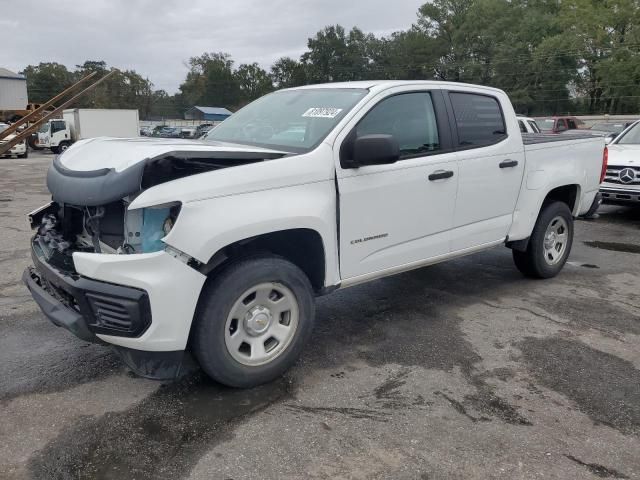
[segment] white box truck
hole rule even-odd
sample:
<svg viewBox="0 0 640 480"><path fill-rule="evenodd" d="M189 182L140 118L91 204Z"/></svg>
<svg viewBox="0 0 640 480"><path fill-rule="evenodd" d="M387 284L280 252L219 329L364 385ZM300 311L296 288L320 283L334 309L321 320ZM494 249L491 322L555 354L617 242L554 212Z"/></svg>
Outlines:
<svg viewBox="0 0 640 480"><path fill-rule="evenodd" d="M109 137L126 138L139 137L140 131L138 110L112 109L69 109L63 111L63 119L51 119L43 125L38 133L38 145L45 148L49 148L56 154L65 151L72 143L84 139L99 137Z"/></svg>

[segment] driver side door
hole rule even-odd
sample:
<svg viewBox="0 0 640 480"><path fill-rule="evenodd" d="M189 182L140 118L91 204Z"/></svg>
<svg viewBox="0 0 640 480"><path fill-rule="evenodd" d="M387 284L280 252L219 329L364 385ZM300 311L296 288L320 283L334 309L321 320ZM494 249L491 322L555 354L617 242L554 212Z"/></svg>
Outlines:
<svg viewBox="0 0 640 480"><path fill-rule="evenodd" d="M342 144L357 136L376 134L393 135L400 147L400 159L394 163L385 165L369 165L346 169L347 161L337 165L337 179L339 195L339 231L341 276L344 284L355 283L374 277L412 268L449 253L458 179L457 155L453 150L448 122L442 94L439 90L398 92L381 99L351 127Z"/></svg>

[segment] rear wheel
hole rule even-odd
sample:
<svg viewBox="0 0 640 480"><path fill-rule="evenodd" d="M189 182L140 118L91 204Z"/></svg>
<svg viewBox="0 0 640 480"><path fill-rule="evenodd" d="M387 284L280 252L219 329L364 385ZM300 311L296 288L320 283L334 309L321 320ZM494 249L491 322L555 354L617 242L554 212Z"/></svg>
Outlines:
<svg viewBox="0 0 640 480"><path fill-rule="evenodd" d="M574 230L573 219L571 212L566 204L562 202L554 202L543 206L535 225L526 250L522 251L513 250L513 257L516 267L526 276L534 278L550 278L556 276L563 267L567 260L571 250Z"/></svg>
<svg viewBox="0 0 640 480"><path fill-rule="evenodd" d="M281 375L295 362L311 333L314 321L314 304L312 287L306 275L295 265L280 257L268 255L241 260L225 269L203 289L192 331L191 347L203 370L216 381L230 386L247 388L270 381Z"/></svg>

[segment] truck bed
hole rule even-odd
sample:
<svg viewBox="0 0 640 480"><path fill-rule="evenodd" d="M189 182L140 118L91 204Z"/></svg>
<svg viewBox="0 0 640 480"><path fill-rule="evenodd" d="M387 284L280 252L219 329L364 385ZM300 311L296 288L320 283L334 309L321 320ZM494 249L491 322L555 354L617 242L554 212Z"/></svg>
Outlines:
<svg viewBox="0 0 640 480"><path fill-rule="evenodd" d="M595 135L591 133L586 132L582 133L568 133L564 134L546 133L523 133L522 136L524 145L531 145L543 143L559 142L573 140L591 139L601 137L601 135Z"/></svg>

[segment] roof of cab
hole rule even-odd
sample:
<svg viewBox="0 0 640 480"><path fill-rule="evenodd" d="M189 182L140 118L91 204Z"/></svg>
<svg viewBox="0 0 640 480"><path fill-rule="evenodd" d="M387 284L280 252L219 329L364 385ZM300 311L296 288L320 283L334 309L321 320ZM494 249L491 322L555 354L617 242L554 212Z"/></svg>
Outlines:
<svg viewBox="0 0 640 480"><path fill-rule="evenodd" d="M411 85L424 86L432 85L433 86L445 86L454 89L457 87L469 87L485 89L491 91L498 92L502 92L501 90L491 87L480 85L471 84L456 82L452 82L432 80L364 80L360 81L340 82L307 85L295 87L288 90L305 89L330 88L356 88L374 90L383 90L394 87Z"/></svg>

